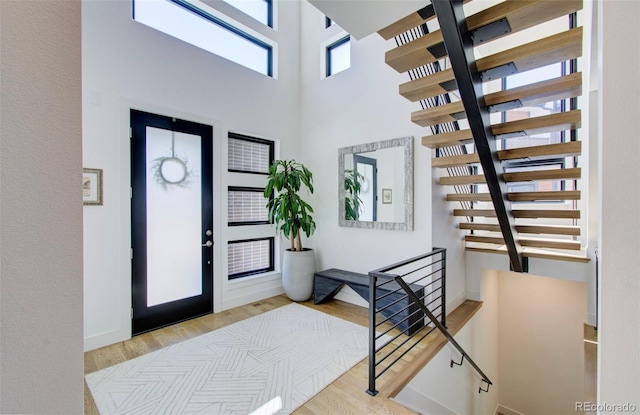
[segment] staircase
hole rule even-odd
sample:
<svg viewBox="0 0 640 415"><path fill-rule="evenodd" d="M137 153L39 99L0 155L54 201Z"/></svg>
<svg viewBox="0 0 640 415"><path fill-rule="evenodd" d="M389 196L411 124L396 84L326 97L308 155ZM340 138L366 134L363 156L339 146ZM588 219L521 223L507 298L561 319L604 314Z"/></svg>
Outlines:
<svg viewBox="0 0 640 415"><path fill-rule="evenodd" d="M527 272L529 257L582 262L589 262L580 240L579 180L582 173L578 163L582 150L578 135L582 117L577 98L582 92L582 75L577 69L577 60L582 54L583 29L577 25L577 12L582 9L582 0L506 0L465 17L466 6L482 7L482 2L435 0L431 4L377 32L386 40L395 40L396 46L385 54L386 63L400 73L408 72L409 80L399 86L399 94L422 107L410 114L412 122L430 129L431 133L422 138L422 145L435 150L431 167L440 171L439 184L451 189L445 200L452 203L452 214L467 219L459 224L468 251L508 254L513 271Z"/></svg>

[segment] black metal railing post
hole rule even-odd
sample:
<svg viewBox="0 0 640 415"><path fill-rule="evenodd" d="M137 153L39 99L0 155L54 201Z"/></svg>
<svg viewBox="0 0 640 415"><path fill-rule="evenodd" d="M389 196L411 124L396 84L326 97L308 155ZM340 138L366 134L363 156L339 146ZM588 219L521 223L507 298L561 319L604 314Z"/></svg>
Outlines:
<svg viewBox="0 0 640 415"><path fill-rule="evenodd" d="M434 248L430 252L369 272L369 291L368 295L369 305L369 385L366 392L373 396L377 394L376 380L390 369L436 329L433 325L428 325L421 307L416 306L396 280L404 278L411 282L410 289L415 290L422 306L430 309L434 313L440 312L443 323L446 322L445 290L446 248Z"/></svg>
<svg viewBox="0 0 640 415"><path fill-rule="evenodd" d="M375 372L376 368L376 311L377 306L376 301L377 296L376 292L377 276L372 273L369 273L369 386L367 392L370 396L375 396L378 392L376 389L376 376Z"/></svg>
<svg viewBox="0 0 640 415"><path fill-rule="evenodd" d="M446 321L446 266L441 268L441 321L443 326L447 328ZM446 249L441 252L442 259L444 264L446 264Z"/></svg>

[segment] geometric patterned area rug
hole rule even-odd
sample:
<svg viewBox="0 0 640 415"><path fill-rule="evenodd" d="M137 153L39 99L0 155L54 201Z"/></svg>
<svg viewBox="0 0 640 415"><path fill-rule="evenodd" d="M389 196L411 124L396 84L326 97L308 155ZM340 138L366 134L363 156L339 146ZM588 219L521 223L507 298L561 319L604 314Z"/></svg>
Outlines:
<svg viewBox="0 0 640 415"><path fill-rule="evenodd" d="M100 415L131 414L151 414L264 415L289 414L368 355L368 329L364 327L298 304L293 303L188 340L87 375L86 380Z"/></svg>

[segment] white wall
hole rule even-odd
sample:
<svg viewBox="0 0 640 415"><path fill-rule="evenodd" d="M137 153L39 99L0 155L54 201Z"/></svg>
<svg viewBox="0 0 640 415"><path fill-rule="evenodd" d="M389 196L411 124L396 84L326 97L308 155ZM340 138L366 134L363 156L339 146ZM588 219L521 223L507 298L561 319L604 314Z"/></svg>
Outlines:
<svg viewBox="0 0 640 415"><path fill-rule="evenodd" d="M299 142L299 2L277 2L277 31L262 25L245 16L241 22L250 29L277 41L276 79L269 78L131 20L131 0L102 1L83 1L82 13L83 119L84 166L104 169L104 206L85 207L84 231L85 279L85 349L89 350L130 337L131 276L129 255L130 239L129 188L130 184L129 129L129 107L213 125L214 132L214 309L218 311L282 293L278 272L266 276L227 283L226 268L226 242L233 234L242 238L242 229L227 229L225 217L227 207L226 187L235 177L226 172L227 131L231 131L277 140L281 158L297 157ZM216 2L215 6L240 20L244 15L223 2Z"/></svg>
<svg viewBox="0 0 640 415"><path fill-rule="evenodd" d="M302 2L302 88L301 157L314 173L316 191L313 198L317 231L308 243L317 249L317 269L336 267L363 273L431 250L431 187L430 150L422 146L420 140L427 130L410 122L410 113L420 107L398 95L398 84L409 81L406 74L398 74L384 63L384 52L393 47L393 42L386 42L376 34L351 42L351 68L321 80L323 49L320 45L329 39L338 37L341 29L337 25L325 30L323 15L311 5ZM338 148L405 136L414 136L414 228L412 232L348 228L338 227ZM450 279L465 280L463 275L448 274ZM451 299L458 293L449 292ZM338 297L349 300L346 296Z"/></svg>
<svg viewBox="0 0 640 415"><path fill-rule="evenodd" d="M601 204L602 218L600 224L601 270L600 277L599 366L599 403L618 404L629 402L640 408L640 280L637 273L640 268L640 187L638 171L640 164L640 141L637 136L640 129L640 82L638 78L640 71L640 40L636 33L640 23L640 1L598 1L599 29L601 50L599 71L601 91L600 101L601 123L599 132L601 157Z"/></svg>
<svg viewBox="0 0 640 415"><path fill-rule="evenodd" d="M586 283L502 271L498 273L498 340L499 358L500 404L517 412L528 415L568 414L575 412L575 403L585 400L584 378L584 357L583 328L586 321Z"/></svg>
<svg viewBox="0 0 640 415"><path fill-rule="evenodd" d="M82 299L82 206L80 188L81 167L81 114L80 1L51 1L44 2L0 1L0 37L2 60L0 67L2 98L0 131L1 137L1 183L0 244L2 248L0 266L0 413L7 414L80 414L83 410Z"/></svg>

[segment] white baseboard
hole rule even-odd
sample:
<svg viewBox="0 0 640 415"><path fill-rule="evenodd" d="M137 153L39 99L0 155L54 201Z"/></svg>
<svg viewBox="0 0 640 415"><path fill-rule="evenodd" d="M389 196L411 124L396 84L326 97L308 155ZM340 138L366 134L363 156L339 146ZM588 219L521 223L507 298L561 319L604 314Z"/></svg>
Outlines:
<svg viewBox="0 0 640 415"><path fill-rule="evenodd" d="M479 291L475 291L467 290L466 295L467 293L467 299L475 301L482 301L481 294L481 292Z"/></svg>
<svg viewBox="0 0 640 415"><path fill-rule="evenodd" d="M410 386L406 386L393 400L403 406L421 415L456 415L456 412L455 412L428 396Z"/></svg>
<svg viewBox="0 0 640 415"><path fill-rule="evenodd" d="M256 291L238 295L227 299L223 299L221 307L222 311L259 301L276 296L280 295L285 292L280 284L279 286L273 287L259 291Z"/></svg>
<svg viewBox="0 0 640 415"><path fill-rule="evenodd" d="M525 415L521 413L512 409L499 404L498 405L494 414L495 415L499 413L503 415Z"/></svg>
<svg viewBox="0 0 640 415"><path fill-rule="evenodd" d="M84 352L93 350L122 341L127 340L131 338L131 332L125 332L122 330L115 330L113 331L107 332L87 337L84 338Z"/></svg>
<svg viewBox="0 0 640 415"><path fill-rule="evenodd" d="M450 313L462 304L463 304L466 299L464 293L460 293L455 297L447 302L446 305L447 309L447 313Z"/></svg>

